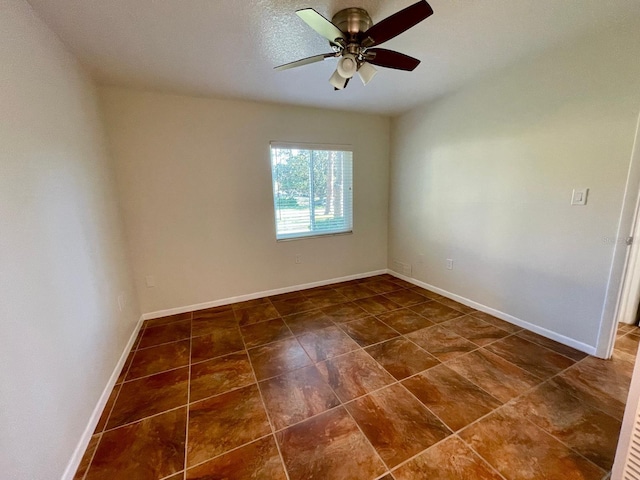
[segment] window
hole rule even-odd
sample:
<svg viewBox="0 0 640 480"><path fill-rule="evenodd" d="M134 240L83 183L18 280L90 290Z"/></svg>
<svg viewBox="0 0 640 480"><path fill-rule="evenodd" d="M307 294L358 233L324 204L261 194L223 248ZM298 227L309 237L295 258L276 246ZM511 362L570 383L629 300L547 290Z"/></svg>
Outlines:
<svg viewBox="0 0 640 480"><path fill-rule="evenodd" d="M271 143L271 159L275 212L276 238L280 240L329 234L350 233L352 229L352 152L343 146L299 145Z"/></svg>

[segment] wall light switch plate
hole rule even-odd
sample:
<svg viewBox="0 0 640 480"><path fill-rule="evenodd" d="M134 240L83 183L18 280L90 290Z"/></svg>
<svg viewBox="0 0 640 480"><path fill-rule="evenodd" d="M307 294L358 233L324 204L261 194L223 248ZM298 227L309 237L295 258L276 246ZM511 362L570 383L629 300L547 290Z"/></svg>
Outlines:
<svg viewBox="0 0 640 480"><path fill-rule="evenodd" d="M587 198L589 190L588 188L583 188L581 189L574 189L572 193L571 205L582 206L587 204Z"/></svg>

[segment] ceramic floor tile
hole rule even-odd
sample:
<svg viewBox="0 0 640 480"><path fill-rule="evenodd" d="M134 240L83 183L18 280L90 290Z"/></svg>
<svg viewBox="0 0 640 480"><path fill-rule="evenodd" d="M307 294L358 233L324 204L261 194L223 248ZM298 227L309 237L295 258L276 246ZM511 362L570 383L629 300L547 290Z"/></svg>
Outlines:
<svg viewBox="0 0 640 480"><path fill-rule="evenodd" d="M292 336L291 331L281 318L246 326L239 328L244 339L247 349L287 338Z"/></svg>
<svg viewBox="0 0 640 480"><path fill-rule="evenodd" d="M409 307L417 313L425 317L435 323L440 323L465 315L461 312L451 308L436 301L427 302Z"/></svg>
<svg viewBox="0 0 640 480"><path fill-rule="evenodd" d="M472 315L477 318L483 320L511 333L517 333L524 330L523 328L500 319L484 312L476 311Z"/></svg>
<svg viewBox="0 0 640 480"><path fill-rule="evenodd" d="M490 467L456 436L451 436L441 443L431 448L392 472L397 480L415 480L419 479L438 480L502 480L501 476Z"/></svg>
<svg viewBox="0 0 640 480"><path fill-rule="evenodd" d="M188 396L189 367L182 368L123 383L121 389L106 426L109 429L145 418L186 404Z"/></svg>
<svg viewBox="0 0 640 480"><path fill-rule="evenodd" d="M102 412L94 433L101 433L104 429L106 425L109 416L114 405L120 390L123 384L116 384L114 387Z"/></svg>
<svg viewBox="0 0 640 480"><path fill-rule="evenodd" d="M334 324L329 317L320 310L315 310L286 316L283 319L294 335L299 335L311 331L334 326Z"/></svg>
<svg viewBox="0 0 640 480"><path fill-rule="evenodd" d="M425 297L415 292L408 289L402 289L390 293L384 294L384 297L403 307L407 307L413 305L423 303L429 300Z"/></svg>
<svg viewBox="0 0 640 480"><path fill-rule="evenodd" d="M240 331L237 327L230 328L220 328L213 333L192 338L191 355L191 362L195 363L225 355L242 350L245 348Z"/></svg>
<svg viewBox="0 0 640 480"><path fill-rule="evenodd" d="M588 356L586 353L577 350L554 341L530 331L526 330L521 330L516 336L545 347L573 360L578 361Z"/></svg>
<svg viewBox="0 0 640 480"><path fill-rule="evenodd" d="M405 288L390 280L375 278L363 282L362 285L377 294L384 294L404 289Z"/></svg>
<svg viewBox="0 0 640 480"><path fill-rule="evenodd" d="M371 480L381 475L387 470L354 421L344 408L340 407L279 432L276 435L289 476L290 480L328 479Z"/></svg>
<svg viewBox="0 0 640 480"><path fill-rule="evenodd" d="M256 385L252 385L194 403L189 406L187 460L187 467L192 466L210 459L237 447L268 435L271 431L258 389Z"/></svg>
<svg viewBox="0 0 640 480"><path fill-rule="evenodd" d="M192 319L192 312L188 312L186 313L178 314L164 317L147 320L144 322L144 326L148 328L149 327L160 326L181 321L190 320Z"/></svg>
<svg viewBox="0 0 640 480"><path fill-rule="evenodd" d="M362 350L358 350L342 356L317 364L317 368L325 380L332 388L341 400L345 402L390 384L396 381L375 360Z"/></svg>
<svg viewBox="0 0 640 480"><path fill-rule="evenodd" d="M439 325L427 328L410 333L406 336L441 361L446 361L479 348L477 345L469 341L447 329Z"/></svg>
<svg viewBox="0 0 640 480"><path fill-rule="evenodd" d="M83 480L85 475L88 470L99 441L101 437L100 435L93 435L82 458L80 463L74 476L74 480Z"/></svg>
<svg viewBox="0 0 640 480"><path fill-rule="evenodd" d="M160 326L146 328L141 338L138 348L145 348L186 339L190 337L191 333L191 320L186 321L181 321Z"/></svg>
<svg viewBox="0 0 640 480"><path fill-rule="evenodd" d="M605 470L611 469L616 450L617 442L621 427L620 421L596 409L585 404L562 389L551 384L545 383L519 399L514 403L514 408L522 417L531 421Z"/></svg>
<svg viewBox="0 0 640 480"><path fill-rule="evenodd" d="M351 302L327 307L321 309L323 313L329 317L334 323L346 323L369 316L370 314L360 307Z"/></svg>
<svg viewBox="0 0 640 480"><path fill-rule="evenodd" d="M190 349L190 339L174 342L144 349L138 350L135 354L125 380L130 380L189 365Z"/></svg>
<svg viewBox="0 0 640 480"><path fill-rule="evenodd" d="M401 334L407 334L417 330L435 325L434 323L410 309L404 308L376 316L377 318Z"/></svg>
<svg viewBox="0 0 640 480"><path fill-rule="evenodd" d="M341 287L336 288L337 291L352 301L377 295L374 291L367 288L365 286L356 284L357 285L352 285Z"/></svg>
<svg viewBox="0 0 640 480"><path fill-rule="evenodd" d="M414 285L412 285L407 288L409 288L413 291L418 293L425 297L434 300L438 300L445 299L447 298L443 296L434 292Z"/></svg>
<svg viewBox="0 0 640 480"><path fill-rule="evenodd" d="M629 324L619 323L617 329L619 331L625 333L627 333L635 329L636 327L633 325Z"/></svg>
<svg viewBox="0 0 640 480"><path fill-rule="evenodd" d="M358 320L340 325L345 332L362 347L367 346L400 336L397 332L388 326L373 317L367 317Z"/></svg>
<svg viewBox="0 0 640 480"><path fill-rule="evenodd" d="M192 365L191 370L190 393L190 401L193 402L212 396L224 393L230 390L243 387L256 382L253 373L247 354L244 351L231 354Z"/></svg>
<svg viewBox="0 0 640 480"><path fill-rule="evenodd" d="M111 480L116 479L139 480L158 479L166 477L183 469L184 461L186 426L186 408L180 408L129 425L105 432L102 436L86 478L88 480Z"/></svg>
<svg viewBox="0 0 640 480"><path fill-rule="evenodd" d="M385 297L386 296L378 295L377 296L364 298L358 300L354 300L354 303L373 315L383 314L384 313L401 308L400 305Z"/></svg>
<svg viewBox="0 0 640 480"><path fill-rule="evenodd" d="M192 323L192 337L211 334L222 328L228 328L237 327L238 323L232 310L222 312L202 314L199 316L194 316Z"/></svg>
<svg viewBox="0 0 640 480"><path fill-rule="evenodd" d="M278 430L294 424L337 406L341 403L314 366L310 366L264 381L259 384L268 413L274 426Z"/></svg>
<svg viewBox="0 0 640 480"><path fill-rule="evenodd" d="M127 374L134 357L137 350L135 345L129 353L121 370L118 378L115 384L119 384L125 381L126 374ZM141 337L142 333L142 329L137 336Z"/></svg>
<svg viewBox="0 0 640 480"><path fill-rule="evenodd" d="M231 304L225 307L231 307L232 310L241 310L246 308L259 306L271 303L269 297L262 297L258 298L244 301ZM216 308L221 308L220 306Z"/></svg>
<svg viewBox="0 0 640 480"><path fill-rule="evenodd" d="M315 304L309 299L305 297L295 297L284 300L274 301L273 304L280 316L284 316L303 312L315 309L317 308Z"/></svg>
<svg viewBox="0 0 640 480"><path fill-rule="evenodd" d="M268 298L271 302L287 300L295 298L300 298L305 296L302 290L298 291L296 291L270 296Z"/></svg>
<svg viewBox="0 0 640 480"><path fill-rule="evenodd" d="M590 356L552 379L551 383L562 388L586 403L602 410L618 419L622 419L630 381L633 370L633 363L619 360L602 360Z"/></svg>
<svg viewBox="0 0 640 480"><path fill-rule="evenodd" d="M345 405L385 463L391 468L395 466L450 435L451 431L433 414L400 385L394 385L368 395Z"/></svg>
<svg viewBox="0 0 640 480"><path fill-rule="evenodd" d="M340 329L336 326L326 328L306 333L298 337L298 340L307 353L314 362L318 362L358 349L359 345Z"/></svg>
<svg viewBox="0 0 640 480"><path fill-rule="evenodd" d="M233 480L286 480L284 469L273 436L268 436L192 468L187 471L186 480L212 480L216 479Z"/></svg>
<svg viewBox="0 0 640 480"><path fill-rule="evenodd" d="M447 366L477 385L488 393L502 402L508 401L540 383L537 377L496 355L481 349L447 362Z"/></svg>
<svg viewBox="0 0 640 480"><path fill-rule="evenodd" d="M472 316L466 316L447 321L441 325L478 345L485 345L510 335L510 333L482 320L476 318Z"/></svg>
<svg viewBox="0 0 640 480"><path fill-rule="evenodd" d="M477 310L473 308L460 303L445 297L441 297L436 300L440 303L444 305L459 311L465 314L471 314L477 312Z"/></svg>
<svg viewBox="0 0 640 480"><path fill-rule="evenodd" d="M623 352L633 356L637 354L638 349L638 345L640 341L640 336L629 334L624 336L617 339L615 343L615 348Z"/></svg>
<svg viewBox="0 0 640 480"><path fill-rule="evenodd" d="M263 380L272 377L307 366L311 365L313 362L295 338L291 338L252 349L249 350L249 355L258 380Z"/></svg>
<svg viewBox="0 0 640 480"><path fill-rule="evenodd" d="M506 407L493 413L467 428L460 434L461 438L509 480L569 479L574 480L600 480L605 472L564 445L557 440L510 409Z"/></svg>
<svg viewBox="0 0 640 480"><path fill-rule="evenodd" d="M184 478L184 471L183 471L169 477L164 478L163 480L183 480Z"/></svg>
<svg viewBox="0 0 640 480"><path fill-rule="evenodd" d="M193 316L192 318L197 318L209 316L211 314L217 314L231 311L235 308L241 306L242 302L238 303L223 305L202 309L196 310L192 312ZM259 299L258 300L262 301L265 299Z"/></svg>
<svg viewBox="0 0 640 480"><path fill-rule="evenodd" d="M258 305L249 307L233 311L240 326L244 326L278 318L281 314L279 312L271 303L265 303Z"/></svg>
<svg viewBox="0 0 640 480"><path fill-rule="evenodd" d="M311 295L306 295L317 308L322 308L329 307L335 305L349 302L349 299L340 293L334 290L324 290L320 291L316 291Z"/></svg>
<svg viewBox="0 0 640 480"><path fill-rule="evenodd" d="M545 379L550 377L573 365L574 361L539 345L528 341L516 336L511 337L495 342L487 346L486 349L491 352L504 358L514 364L540 378Z"/></svg>
<svg viewBox="0 0 640 480"><path fill-rule="evenodd" d="M428 369L440 363L437 359L426 352L407 339L400 337L366 348L366 352L382 365L386 370L398 380L400 380Z"/></svg>
<svg viewBox="0 0 640 480"><path fill-rule="evenodd" d="M407 380L401 383L410 391L425 405L447 424L452 430L457 431L500 406L502 403L465 378L455 372L444 365L440 365Z"/></svg>

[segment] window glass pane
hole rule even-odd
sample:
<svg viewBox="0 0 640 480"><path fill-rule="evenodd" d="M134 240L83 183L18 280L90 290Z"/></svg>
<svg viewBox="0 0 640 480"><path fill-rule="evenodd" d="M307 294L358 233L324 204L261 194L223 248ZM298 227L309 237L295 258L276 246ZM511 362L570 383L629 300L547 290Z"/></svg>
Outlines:
<svg viewBox="0 0 640 480"><path fill-rule="evenodd" d="M277 239L294 238L315 235L350 232L352 228L352 155L351 151L318 149L306 149L272 145L271 151Z"/></svg>

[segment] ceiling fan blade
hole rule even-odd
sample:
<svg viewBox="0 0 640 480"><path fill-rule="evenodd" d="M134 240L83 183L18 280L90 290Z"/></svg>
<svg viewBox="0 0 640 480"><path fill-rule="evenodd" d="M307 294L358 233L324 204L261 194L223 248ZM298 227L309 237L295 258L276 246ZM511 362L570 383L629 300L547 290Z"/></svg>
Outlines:
<svg viewBox="0 0 640 480"><path fill-rule="evenodd" d="M367 49L366 56L367 62L368 62L374 65L401 70L412 71L420 64L420 60L415 58L395 51L379 48Z"/></svg>
<svg viewBox="0 0 640 480"><path fill-rule="evenodd" d="M341 76L337 70L336 70L330 78L329 81L334 88L336 90L340 90L344 89L347 85L350 79L351 78L346 78Z"/></svg>
<svg viewBox="0 0 640 480"><path fill-rule="evenodd" d="M337 55L334 53L326 53L328 54L323 54L305 58L292 62L275 67L274 68L275 70L280 71L301 66L322 61L327 58L334 57Z"/></svg>
<svg viewBox="0 0 640 480"><path fill-rule="evenodd" d="M305 9L297 10L296 13L303 21L318 33L335 45L341 46L336 40L339 39L344 39L344 33L339 28L326 18L312 8L307 8Z"/></svg>
<svg viewBox="0 0 640 480"><path fill-rule="evenodd" d="M434 13L432 9L426 0L422 0L396 13L374 25L362 34L362 39L360 43L364 47L368 47L381 44L393 38L411 28Z"/></svg>

